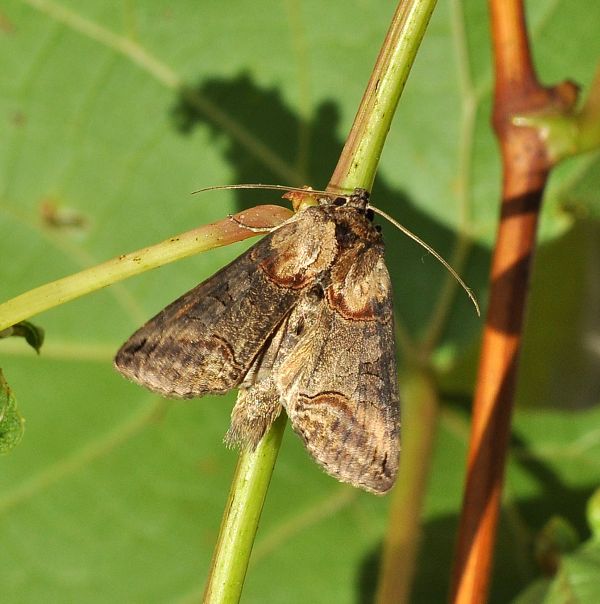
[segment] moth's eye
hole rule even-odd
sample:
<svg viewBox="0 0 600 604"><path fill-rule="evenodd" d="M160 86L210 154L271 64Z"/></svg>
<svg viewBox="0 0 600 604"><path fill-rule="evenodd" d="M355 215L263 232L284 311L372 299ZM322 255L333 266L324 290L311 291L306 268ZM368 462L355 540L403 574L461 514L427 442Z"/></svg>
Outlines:
<svg viewBox="0 0 600 604"><path fill-rule="evenodd" d="M375 230L379 233L381 233L382 230L381 225L375 225Z"/></svg>
<svg viewBox="0 0 600 604"><path fill-rule="evenodd" d="M322 300L324 296L324 292L322 286L319 284L315 284L311 289L308 294L311 300L316 302Z"/></svg>
<svg viewBox="0 0 600 604"><path fill-rule="evenodd" d="M337 206L341 206L345 205L347 201L346 198L342 197L338 197L333 201L333 205Z"/></svg>
<svg viewBox="0 0 600 604"><path fill-rule="evenodd" d="M369 207L366 211L365 215L368 220L372 222L374 218L374 211L370 208Z"/></svg>

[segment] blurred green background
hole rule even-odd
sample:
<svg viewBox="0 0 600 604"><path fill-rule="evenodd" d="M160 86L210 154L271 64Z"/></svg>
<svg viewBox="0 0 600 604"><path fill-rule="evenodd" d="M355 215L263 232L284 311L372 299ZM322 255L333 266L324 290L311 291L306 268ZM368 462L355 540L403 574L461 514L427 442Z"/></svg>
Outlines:
<svg viewBox="0 0 600 604"><path fill-rule="evenodd" d="M254 182L325 186L334 167L395 7L384 0L179 2L5 0L0 7L0 294L2 301L36 286L217 219L237 209L277 199L271 192L223 192L190 197L191 190L215 184ZM138 325L244 250L248 243L217 250L150 272L35 317L47 334L40 357L20 339L0 340L0 364L27 421L23 443L0 462L0 583L3 602L191 602L200 599L237 455L222 446L234 395L170 404L123 380L111 367L113 353ZM491 602L507 602L538 574L532 555L532 538L553 513L569 519L585 539L584 503L600 479L600 228L600 160L592 154L565 162L553 174L545 201L518 395L518 404ZM373 201L450 258L460 231L473 241L463 275L485 305L488 267L498 211L500 173L497 148L489 126L492 80L486 2L453 0L439 3L410 77L384 151ZM244 594L244 602L370 602L389 501L340 485L320 471L288 429L270 489ZM462 488L470 403L481 325L464 294L459 293L434 355L443 406L425 511L423 538L414 602L439 602L445 599ZM587 89L600 54L600 4L593 1L540 0L528 3L534 55L543 82L573 79ZM398 320L416 339L426 332L446 274L423 250L384 224Z"/></svg>

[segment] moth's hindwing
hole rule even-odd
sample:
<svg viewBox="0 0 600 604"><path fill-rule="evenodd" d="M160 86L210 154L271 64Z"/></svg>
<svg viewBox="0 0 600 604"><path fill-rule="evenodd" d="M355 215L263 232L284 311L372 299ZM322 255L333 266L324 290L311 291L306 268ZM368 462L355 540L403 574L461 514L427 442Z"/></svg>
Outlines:
<svg viewBox="0 0 600 604"><path fill-rule="evenodd" d="M136 332L119 350L115 359L115 367L128 378L164 396L189 398L211 393L224 393L238 385L271 335L297 301L302 292L332 259L333 252L315 254L315 242L333 240L333 232L328 222L303 212L256 244L233 262L168 306ZM308 233L309 237L300 237L298 233Z"/></svg>

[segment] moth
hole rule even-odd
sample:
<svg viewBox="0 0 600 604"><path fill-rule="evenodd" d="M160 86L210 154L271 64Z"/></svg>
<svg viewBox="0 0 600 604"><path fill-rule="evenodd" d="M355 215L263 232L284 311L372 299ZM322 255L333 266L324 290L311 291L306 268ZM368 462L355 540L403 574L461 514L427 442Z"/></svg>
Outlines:
<svg viewBox="0 0 600 604"><path fill-rule="evenodd" d="M383 494L393 486L398 469L400 416L391 281L384 259L384 245L379 226L374 226L368 191L358 188L349 196L318 195L318 205L303 208L224 268L165 308L130 337L117 353L114 365L125 377L165 397L192 398L239 389L225 441L230 444L253 449L283 409L313 459L331 476L372 493Z"/></svg>
<svg viewBox="0 0 600 604"><path fill-rule="evenodd" d="M390 276L384 261L383 239L373 220L373 211L367 208L369 193L359 188L351 196L320 196L319 204L301 210L220 271L172 303L132 335L116 354L115 367L126 377L165 397L190 398L225 393L234 388L240 388L225 442L253 449L284 408L291 424L316 462L332 477L374 493L384 493L392 487L398 467L399 445L399 403Z"/></svg>

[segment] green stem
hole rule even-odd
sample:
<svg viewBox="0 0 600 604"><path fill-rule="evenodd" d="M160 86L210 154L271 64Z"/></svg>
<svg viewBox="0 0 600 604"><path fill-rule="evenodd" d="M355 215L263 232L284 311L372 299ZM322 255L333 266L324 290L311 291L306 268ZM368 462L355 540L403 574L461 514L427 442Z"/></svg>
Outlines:
<svg viewBox="0 0 600 604"><path fill-rule="evenodd" d="M400 478L392 494L389 528L385 540L380 566L378 586L375 600L377 604L403 604L410 601L410 592L415 571L419 545L421 514L433 452L439 411L439 403L436 386L430 374L424 369L414 366L403 375L403 432L404 436L399 471Z"/></svg>
<svg viewBox="0 0 600 604"><path fill-rule="evenodd" d="M287 417L283 411L254 451L244 451L240 456L223 519L217 544L214 553L208 580L203 599L204 604L233 604L239 601L263 505L285 428Z"/></svg>
<svg viewBox="0 0 600 604"><path fill-rule="evenodd" d="M348 191L358 187L371 189L381 153L398 101L435 4L435 0L405 0L400 2L393 19L340 159L328 185L328 189ZM243 455L231 490L230 499L222 525L205 594L204 603L233 603L239 600L251 545L258 519L254 514L261 510L269 480L263 480L251 493L245 493L249 483L240 478L241 468L249 464L269 477L276 458L276 450L271 456L262 455L259 448L254 452ZM283 426L275 423L265 438L280 443ZM242 516L238 508L233 509L234 502L243 502L255 511L248 517ZM244 543L236 545L238 531L244 534ZM241 554L235 554L235 547L242 548Z"/></svg>
<svg viewBox="0 0 600 604"><path fill-rule="evenodd" d="M404 0L399 3L362 100L353 125L333 175L328 186L331 190L350 191L358 187L371 190L381 154L394 114L398 102L437 0Z"/></svg>
<svg viewBox="0 0 600 604"><path fill-rule="evenodd" d="M398 102L437 0L408 0L399 4L342 154L328 187L334 190L347 191L359 187L371 190L384 143ZM409 597L418 550L418 530L433 447L438 405L435 386L423 370L415 368L405 389L404 428L406 435L399 472L402 477L394 491L377 592L377 602L381 604L407 602Z"/></svg>
<svg viewBox="0 0 600 604"><path fill-rule="evenodd" d="M43 311L145 271L197 253L255 236L254 232L241 226L229 218L218 222L204 226L173 237L158 244L114 258L108 261L64 278L43 285L0 304L0 331ZM277 206L260 206L236 215L237 220L247 226L261 226L280 223L291 215L288 209Z"/></svg>

